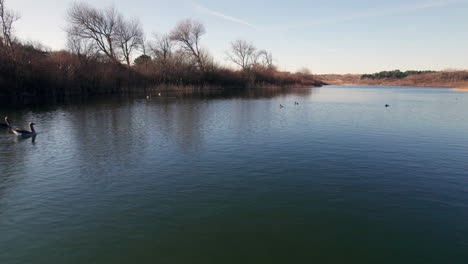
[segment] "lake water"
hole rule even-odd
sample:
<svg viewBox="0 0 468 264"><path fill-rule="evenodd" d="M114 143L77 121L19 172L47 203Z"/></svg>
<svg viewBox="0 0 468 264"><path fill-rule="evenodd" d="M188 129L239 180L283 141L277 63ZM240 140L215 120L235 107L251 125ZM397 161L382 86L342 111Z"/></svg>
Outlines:
<svg viewBox="0 0 468 264"><path fill-rule="evenodd" d="M329 86L315 89L296 89L280 92L254 91L233 96L169 98L155 98L150 101L139 98L117 98L97 99L87 103L23 110L5 109L0 111L20 127L33 120L39 133L36 139L19 139L5 130L0 131L0 263L261 263L468 263L468 93L450 91L446 88Z"/></svg>

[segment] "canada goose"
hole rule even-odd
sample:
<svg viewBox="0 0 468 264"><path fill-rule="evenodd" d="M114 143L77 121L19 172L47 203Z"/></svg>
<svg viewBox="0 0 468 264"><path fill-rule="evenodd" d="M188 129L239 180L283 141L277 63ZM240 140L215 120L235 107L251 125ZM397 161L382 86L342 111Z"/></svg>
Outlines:
<svg viewBox="0 0 468 264"><path fill-rule="evenodd" d="M20 136L26 137L35 136L37 134L34 128L35 123L31 123L33 122L29 123L30 131L18 129L15 129L12 131L15 135Z"/></svg>
<svg viewBox="0 0 468 264"><path fill-rule="evenodd" d="M0 127L3 128L7 128L11 129L12 127L11 123L9 121L8 117L5 117L5 123L0 123Z"/></svg>
<svg viewBox="0 0 468 264"><path fill-rule="evenodd" d="M284 107L281 103L280 106L280 108L283 108Z"/></svg>

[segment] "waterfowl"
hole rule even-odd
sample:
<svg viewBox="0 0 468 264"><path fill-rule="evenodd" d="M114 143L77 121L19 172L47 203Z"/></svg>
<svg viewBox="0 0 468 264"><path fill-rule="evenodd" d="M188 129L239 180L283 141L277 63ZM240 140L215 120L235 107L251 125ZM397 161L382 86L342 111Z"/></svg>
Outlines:
<svg viewBox="0 0 468 264"><path fill-rule="evenodd" d="M388 107L386 108L390 107L387 103L385 106L386 107Z"/></svg>
<svg viewBox="0 0 468 264"><path fill-rule="evenodd" d="M14 129L12 132L16 135L18 136L29 137L37 135L37 134L34 128L35 123L31 123L33 122L29 123L30 131L18 129Z"/></svg>
<svg viewBox="0 0 468 264"><path fill-rule="evenodd" d="M5 119L5 122L4 123L0 123L0 127L3 128L7 128L11 129L12 127L11 123L9 121L8 117L5 117L4 121Z"/></svg>
<svg viewBox="0 0 468 264"><path fill-rule="evenodd" d="M280 106L280 108L283 108L284 107L281 103Z"/></svg>

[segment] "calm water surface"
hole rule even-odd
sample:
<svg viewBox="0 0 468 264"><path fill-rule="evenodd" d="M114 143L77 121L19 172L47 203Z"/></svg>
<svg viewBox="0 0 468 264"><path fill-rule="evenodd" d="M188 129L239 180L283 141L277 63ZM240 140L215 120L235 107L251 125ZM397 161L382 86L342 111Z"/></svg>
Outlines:
<svg viewBox="0 0 468 264"><path fill-rule="evenodd" d="M450 91L446 88L350 87L329 86L315 89L300 89L276 93L253 92L231 97L201 98L134 99L111 98L78 104L20 111L9 109L0 111L0 115L8 115L19 127L34 120L40 133L34 141L18 139L4 130L0 131L0 263L372 263L468 263L468 93Z"/></svg>

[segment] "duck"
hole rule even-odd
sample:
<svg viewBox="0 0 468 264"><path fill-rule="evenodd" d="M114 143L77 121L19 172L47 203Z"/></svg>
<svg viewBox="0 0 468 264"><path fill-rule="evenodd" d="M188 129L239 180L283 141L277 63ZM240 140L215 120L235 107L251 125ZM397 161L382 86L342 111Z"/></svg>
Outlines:
<svg viewBox="0 0 468 264"><path fill-rule="evenodd" d="M280 106L280 108L283 108L284 107L281 103Z"/></svg>
<svg viewBox="0 0 468 264"><path fill-rule="evenodd" d="M9 121L8 117L5 117L5 123L0 123L0 127L2 128L6 128L11 129L12 127L11 123Z"/></svg>
<svg viewBox="0 0 468 264"><path fill-rule="evenodd" d="M386 104L385 106L386 108L390 107L390 105Z"/></svg>
<svg viewBox="0 0 468 264"><path fill-rule="evenodd" d="M31 122L30 124L29 122L30 131L18 129L14 129L12 132L16 135L18 136L27 137L36 136L37 134L34 128L35 124L36 123Z"/></svg>

